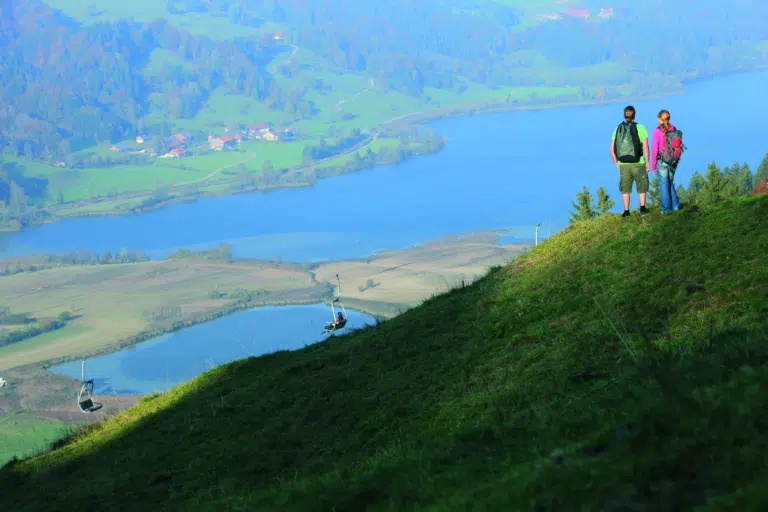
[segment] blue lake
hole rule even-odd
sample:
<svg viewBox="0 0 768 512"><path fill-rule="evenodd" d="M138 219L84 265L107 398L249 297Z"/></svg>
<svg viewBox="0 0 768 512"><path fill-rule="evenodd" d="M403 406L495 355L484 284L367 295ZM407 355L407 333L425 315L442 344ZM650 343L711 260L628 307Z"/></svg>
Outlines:
<svg viewBox="0 0 768 512"><path fill-rule="evenodd" d="M438 154L417 158L398 166L384 166L322 181L313 187L207 198L191 203L178 204L143 215L72 219L13 234L0 234L0 256L57 252L87 248L98 252L141 249L158 258L180 247L204 249L225 240L233 244L235 255L300 261L363 257L378 250L408 247L425 239L479 229L512 227L515 233L533 233L533 225L541 223L543 237L567 225L570 202L584 184L593 190L603 184L619 204L618 174L609 157L610 134L622 118L623 104L504 112L449 119L432 123L433 127L448 139L446 148ZM757 111L764 107L764 91L768 89L768 71L724 76L691 84L685 94L650 100L626 99L638 108L638 120L650 129L656 125L656 114L661 107L672 111L672 122L684 131L688 149L677 176L686 185L690 176L714 160L721 165L747 161L754 169L768 150L768 118ZM633 209L638 206L633 193Z"/></svg>
<svg viewBox="0 0 768 512"><path fill-rule="evenodd" d="M321 334L325 324L332 316L329 306L322 304L255 308L242 311L138 344L114 353L86 360L86 378L94 380L95 395L140 394L166 391L171 387L191 379L211 368L241 358L260 355L282 350L294 350L320 341L329 336ZM342 334L375 322L372 316L355 311L347 310L349 320L345 329L337 332ZM53 372L81 379L81 361L75 361L49 368Z"/></svg>

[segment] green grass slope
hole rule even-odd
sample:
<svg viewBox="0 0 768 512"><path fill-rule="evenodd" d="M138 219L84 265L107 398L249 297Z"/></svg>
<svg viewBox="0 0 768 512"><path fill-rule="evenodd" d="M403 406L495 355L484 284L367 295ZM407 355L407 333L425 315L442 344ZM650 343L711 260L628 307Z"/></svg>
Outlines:
<svg viewBox="0 0 768 512"><path fill-rule="evenodd" d="M708 510L765 510L768 505L768 300L768 197L752 197L706 210L622 219L615 215L570 227L505 268L495 269L476 284L441 295L391 321L294 352L283 352L224 365L74 436L53 451L10 465L0 472L0 510L299 510L687 510L698 504Z"/></svg>
<svg viewBox="0 0 768 512"><path fill-rule="evenodd" d="M0 467L14 457L21 457L35 454L55 440L61 438L70 430L69 426L58 420L31 416L26 414L8 413L0 415Z"/></svg>

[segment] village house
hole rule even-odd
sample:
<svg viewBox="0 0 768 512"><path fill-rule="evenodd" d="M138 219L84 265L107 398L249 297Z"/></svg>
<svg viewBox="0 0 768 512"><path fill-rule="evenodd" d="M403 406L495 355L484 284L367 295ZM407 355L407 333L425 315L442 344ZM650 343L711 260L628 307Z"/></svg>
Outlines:
<svg viewBox="0 0 768 512"><path fill-rule="evenodd" d="M223 144L224 144L220 137L216 137L212 135L208 135L208 141L210 149L215 150L219 150L223 149Z"/></svg>
<svg viewBox="0 0 768 512"><path fill-rule="evenodd" d="M208 137L208 141L210 149L219 151L225 148L233 148L240 144L241 139L241 135L229 136L229 135L220 137L209 135Z"/></svg>
<svg viewBox="0 0 768 512"><path fill-rule="evenodd" d="M278 140L278 136L270 131L265 132L261 137L263 140L272 141L276 141Z"/></svg>
<svg viewBox="0 0 768 512"><path fill-rule="evenodd" d="M144 143L146 139L144 136L140 135L139 135L135 137L135 142L139 144L144 144Z"/></svg>
<svg viewBox="0 0 768 512"><path fill-rule="evenodd" d="M282 32L275 32L273 36L274 40L282 40L284 37L284 33Z"/></svg>
<svg viewBox="0 0 768 512"><path fill-rule="evenodd" d="M168 152L159 157L162 158L179 158L184 156L188 154L188 151L184 148L180 147L176 147Z"/></svg>
<svg viewBox="0 0 768 512"><path fill-rule="evenodd" d="M129 148L123 143L119 143L121 144L114 145L110 147L110 151L116 151L122 153L126 152Z"/></svg>
<svg viewBox="0 0 768 512"><path fill-rule="evenodd" d="M167 149L174 149L178 147L186 147L190 139L190 137L181 133L177 133L170 136L164 138L164 143Z"/></svg>
<svg viewBox="0 0 768 512"><path fill-rule="evenodd" d="M225 136L221 137L221 139L223 143L223 147L226 148L233 148L240 144L240 138L239 134L234 136Z"/></svg>
<svg viewBox="0 0 768 512"><path fill-rule="evenodd" d="M255 123L247 125L247 132L249 137L254 138L261 138L265 133L269 132L270 128L267 123Z"/></svg>

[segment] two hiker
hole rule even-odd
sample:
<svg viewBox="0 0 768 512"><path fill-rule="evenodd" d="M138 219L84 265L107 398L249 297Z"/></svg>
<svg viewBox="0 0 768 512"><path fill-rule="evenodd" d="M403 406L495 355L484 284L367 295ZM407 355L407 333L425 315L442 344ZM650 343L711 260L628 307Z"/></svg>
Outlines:
<svg viewBox="0 0 768 512"><path fill-rule="evenodd" d="M644 125L635 122L636 109L631 105L624 108L624 120L613 132L610 149L611 156L620 174L619 185L624 207L623 217L629 216L630 196L634 182L638 195L641 215L647 213L646 198L649 187L648 173L652 170L658 172L660 189L661 213L666 213L671 209L680 210L680 204L674 184L674 174L683 150L682 135L670 122L670 114L666 109L658 113L658 127L653 131L652 148L649 152L648 134Z"/></svg>

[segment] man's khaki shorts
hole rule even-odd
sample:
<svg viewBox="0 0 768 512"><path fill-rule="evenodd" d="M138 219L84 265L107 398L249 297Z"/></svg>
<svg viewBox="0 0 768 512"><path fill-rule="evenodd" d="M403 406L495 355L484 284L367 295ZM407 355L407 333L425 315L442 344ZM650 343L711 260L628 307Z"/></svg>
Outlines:
<svg viewBox="0 0 768 512"><path fill-rule="evenodd" d="M628 194L632 192L632 186L635 182L637 193L647 193L649 189L649 182L648 173L646 170L646 165L644 164L620 164L620 174L619 189L622 194Z"/></svg>

